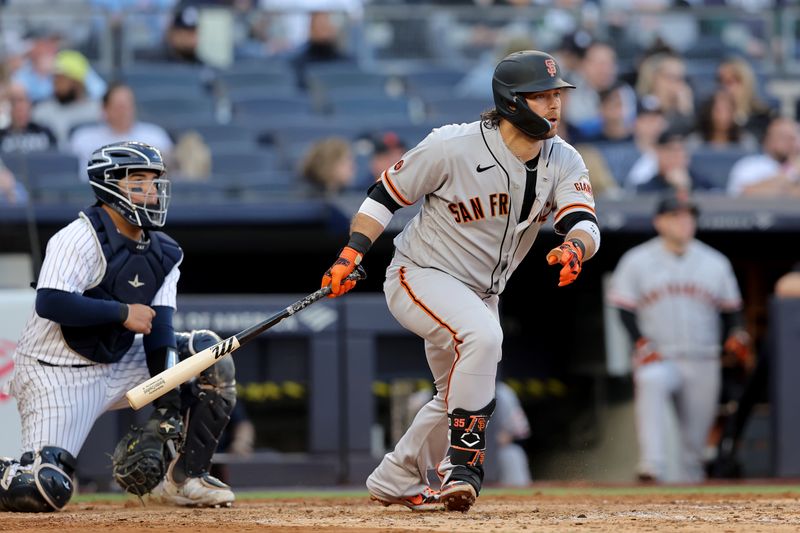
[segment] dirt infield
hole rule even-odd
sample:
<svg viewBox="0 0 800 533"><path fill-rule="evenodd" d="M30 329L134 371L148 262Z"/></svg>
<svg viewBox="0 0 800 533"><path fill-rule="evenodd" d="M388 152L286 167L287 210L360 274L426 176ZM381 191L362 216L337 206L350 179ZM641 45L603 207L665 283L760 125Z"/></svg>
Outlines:
<svg viewBox="0 0 800 533"><path fill-rule="evenodd" d="M416 512L394 506L386 508L368 502L365 495L313 495L293 497L258 497L251 499L246 495L231 509L182 509L153 505L142 507L137 500L115 501L79 501L71 504L62 513L31 515L0 513L0 531L14 532L53 531L66 532L103 531L114 533L139 531L173 533L217 531L264 531L294 532L309 531L415 532L419 531L480 532L528 531L532 532L595 531L620 533L629 531L728 532L800 531L800 492L795 486L737 489L732 487L673 490L606 490L600 489L534 490L511 493L487 492L467 515L442 511Z"/></svg>

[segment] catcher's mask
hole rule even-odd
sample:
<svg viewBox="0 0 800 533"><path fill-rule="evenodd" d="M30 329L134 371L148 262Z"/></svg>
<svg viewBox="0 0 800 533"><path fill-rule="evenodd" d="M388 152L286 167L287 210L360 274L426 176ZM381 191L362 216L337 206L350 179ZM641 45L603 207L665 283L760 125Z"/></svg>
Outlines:
<svg viewBox="0 0 800 533"><path fill-rule="evenodd" d="M87 167L90 183L98 200L114 209L133 225L146 229L163 227L166 221L168 207L170 199L170 182L165 176L166 170L161 153L158 149L145 143L126 141L101 147L92 154ZM151 180L147 173L156 173ZM119 186L124 179L125 186Z"/></svg>

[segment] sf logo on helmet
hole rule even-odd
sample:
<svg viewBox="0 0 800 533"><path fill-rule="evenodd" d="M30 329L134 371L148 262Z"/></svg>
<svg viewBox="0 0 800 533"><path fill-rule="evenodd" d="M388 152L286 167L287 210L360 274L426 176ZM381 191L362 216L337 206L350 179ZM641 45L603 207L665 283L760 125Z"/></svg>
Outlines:
<svg viewBox="0 0 800 533"><path fill-rule="evenodd" d="M557 73L557 67L555 61L552 59L545 59L544 63L547 69L548 74L552 77L555 77Z"/></svg>

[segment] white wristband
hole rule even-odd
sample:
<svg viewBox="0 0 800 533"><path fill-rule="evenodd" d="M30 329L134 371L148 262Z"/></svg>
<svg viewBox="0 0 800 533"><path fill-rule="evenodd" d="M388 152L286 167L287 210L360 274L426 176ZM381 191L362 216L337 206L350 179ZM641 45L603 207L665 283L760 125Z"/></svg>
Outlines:
<svg viewBox="0 0 800 533"><path fill-rule="evenodd" d="M367 197L359 208L359 212L368 216L380 223L383 228L386 228L393 216L393 213L384 205L371 198Z"/></svg>
<svg viewBox="0 0 800 533"><path fill-rule="evenodd" d="M595 222L588 220L582 220L578 222L571 228L570 233L576 230L579 230L589 234L593 240L594 246L594 251L592 255L596 254L600 247L601 238L600 237L600 231ZM589 259L591 256L583 257L583 261Z"/></svg>

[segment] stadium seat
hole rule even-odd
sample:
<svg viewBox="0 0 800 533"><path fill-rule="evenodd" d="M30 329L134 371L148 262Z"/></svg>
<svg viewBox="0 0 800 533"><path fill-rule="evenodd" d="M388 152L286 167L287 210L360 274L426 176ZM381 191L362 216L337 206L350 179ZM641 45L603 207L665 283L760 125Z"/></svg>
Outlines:
<svg viewBox="0 0 800 533"><path fill-rule="evenodd" d="M239 175L279 170L283 169L283 161L280 156L276 151L264 150L248 150L244 151L224 151L212 153L212 166L215 179L219 178L229 182Z"/></svg>
<svg viewBox="0 0 800 533"><path fill-rule="evenodd" d="M631 169L635 163L642 155L634 143L595 143L594 145L601 153L618 184L623 185Z"/></svg>
<svg viewBox="0 0 800 533"><path fill-rule="evenodd" d="M716 149L708 147L700 147L693 152L690 163L690 171L697 176L701 176L706 181L712 184L713 188L724 192L727 188L728 178L733 165L741 158L751 154L751 152L739 149Z"/></svg>
<svg viewBox="0 0 800 533"><path fill-rule="evenodd" d="M300 116L307 116L312 114L313 110L311 101L308 97L300 96L273 97L267 96L255 97L232 100L235 119L242 117L247 119L260 118L265 121L272 117L291 117L296 118Z"/></svg>
<svg viewBox="0 0 800 533"><path fill-rule="evenodd" d="M66 183L71 184L80 183L78 158L72 154L57 152L33 152L26 154L3 154L3 161L19 181L24 184L29 183L34 189L51 184Z"/></svg>
<svg viewBox="0 0 800 533"><path fill-rule="evenodd" d="M430 120L445 120L449 122L471 122L477 120L481 113L493 107L492 101L480 98L457 98L450 95L446 95L442 97L427 100L426 104L428 108L428 116Z"/></svg>
<svg viewBox="0 0 800 533"><path fill-rule="evenodd" d="M236 144L242 146L256 147L256 137L255 133L247 129L231 125L226 125L210 123L203 123L184 127L178 126L174 131L177 137L190 131L197 132L208 145L225 143Z"/></svg>
<svg viewBox="0 0 800 533"><path fill-rule="evenodd" d="M379 96L374 96L370 98L359 97L351 98L341 98L330 102L332 111L334 115L345 116L378 116L385 120L409 118L409 102L405 99L395 99Z"/></svg>

